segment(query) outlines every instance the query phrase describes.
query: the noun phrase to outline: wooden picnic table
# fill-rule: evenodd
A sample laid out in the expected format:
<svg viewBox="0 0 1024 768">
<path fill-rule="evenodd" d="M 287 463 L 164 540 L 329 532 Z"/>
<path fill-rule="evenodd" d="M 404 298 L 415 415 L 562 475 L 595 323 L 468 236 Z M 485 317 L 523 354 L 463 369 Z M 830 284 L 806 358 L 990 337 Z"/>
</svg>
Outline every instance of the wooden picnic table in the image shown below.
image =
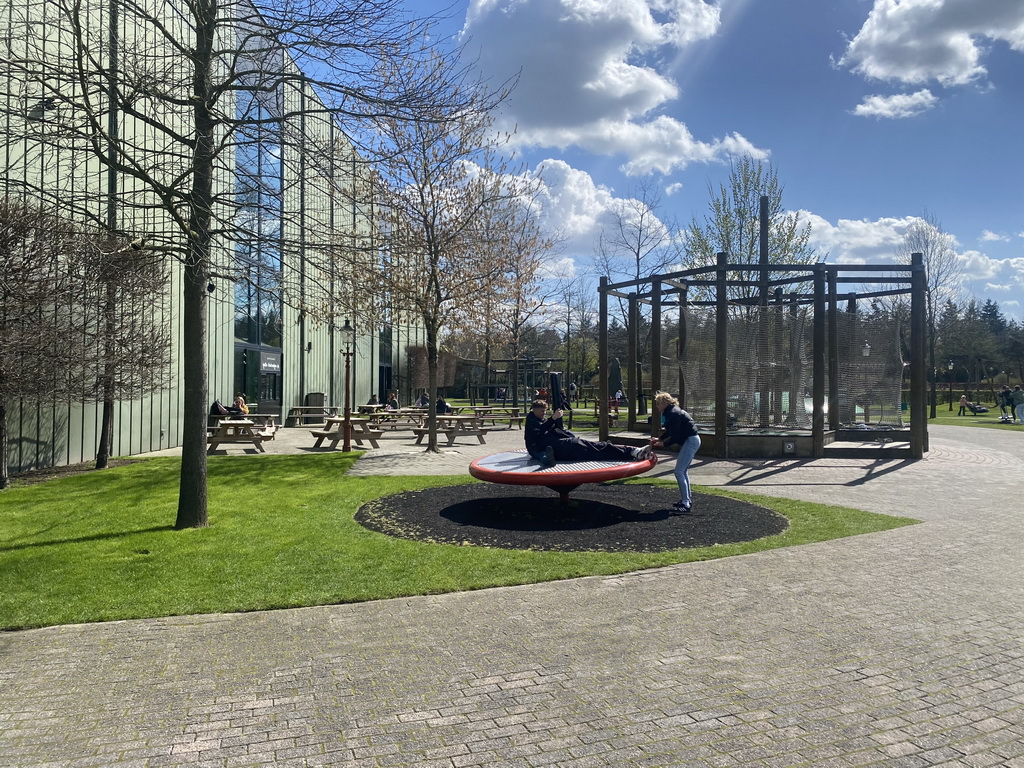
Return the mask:
<svg viewBox="0 0 1024 768">
<path fill-rule="evenodd" d="M 329 448 L 336 449 L 338 441 L 343 441 L 345 417 L 328 417 L 325 421 L 325 428 L 321 430 L 312 430 L 311 435 L 316 438 L 313 448 L 319 448 L 326 439 L 329 443 Z M 351 426 L 351 438 L 358 446 L 362 446 L 365 439 L 374 448 L 380 448 L 377 440 L 383 433 L 379 430 L 374 428 L 368 418 L 350 418 L 349 422 Z"/>
<path fill-rule="evenodd" d="M 264 441 L 273 440 L 279 427 L 277 423 L 278 415 L 276 414 L 251 412 L 241 417 L 254 422 L 256 431 L 262 434 Z"/>
<path fill-rule="evenodd" d="M 474 436 L 478 438 L 480 444 L 485 444 L 485 436 L 488 430 L 484 429 L 478 416 L 474 415 L 436 415 L 437 423 L 437 433 L 446 435 L 447 445 L 451 447 L 459 436 Z M 429 428 L 425 419 L 423 425 L 412 430 L 417 437 L 416 444 L 421 444 L 424 437 L 429 434 Z"/>
<path fill-rule="evenodd" d="M 519 408 L 499 406 L 470 406 L 474 412 L 484 423 L 489 422 L 496 427 L 498 422 L 508 422 L 510 429 L 514 424 L 521 429 L 525 417 L 521 414 Z"/>
<path fill-rule="evenodd" d="M 266 452 L 261 443 L 266 439 L 253 421 L 248 419 L 234 419 L 222 418 L 215 427 L 209 428 L 207 440 L 208 444 L 208 453 L 212 453 L 222 444 L 241 444 L 246 443 L 254 445 L 258 452 Z"/>
<path fill-rule="evenodd" d="M 339 406 L 290 406 L 286 422 L 286 426 L 296 426 L 299 422 L 308 424 L 315 423 L 323 423 L 326 418 L 331 417 L 336 417 L 339 412 Z"/>
<path fill-rule="evenodd" d="M 425 409 L 406 408 L 395 411 L 378 411 L 368 416 L 369 421 L 380 428 L 386 427 L 392 430 L 400 428 L 414 428 L 421 427 L 428 413 Z"/>
</svg>

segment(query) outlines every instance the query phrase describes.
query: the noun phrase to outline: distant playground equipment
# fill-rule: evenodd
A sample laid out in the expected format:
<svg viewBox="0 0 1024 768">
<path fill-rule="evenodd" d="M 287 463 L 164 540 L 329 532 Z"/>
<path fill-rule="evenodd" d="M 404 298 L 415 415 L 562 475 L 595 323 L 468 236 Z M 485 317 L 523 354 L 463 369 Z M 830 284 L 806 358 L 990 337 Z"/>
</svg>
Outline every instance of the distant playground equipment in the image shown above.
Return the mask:
<svg viewBox="0 0 1024 768">
<path fill-rule="evenodd" d="M 756 264 L 730 262 L 728 254 L 720 253 L 714 265 L 614 283 L 602 276 L 599 289 L 599 437 L 606 441 L 609 433 L 609 300 L 620 301 L 625 311 L 628 348 L 626 391 L 628 430 L 656 434 L 660 428 L 656 418 L 637 421 L 637 402 L 659 390 L 673 392 L 701 427 L 702 453 L 719 457 L 823 457 L 828 444 L 848 441 L 862 444 L 857 447 L 830 446 L 829 455 L 920 459 L 927 450 L 925 342 L 925 275 L 922 254 L 913 254 L 909 265 L 769 264 L 767 240 L 767 200 L 762 197 L 760 255 Z M 905 348 L 910 350 L 908 361 L 901 355 L 901 329 L 890 314 L 877 309 L 879 298 L 908 297 L 910 308 Z M 640 326 L 650 330 L 648 361 L 640 360 Z M 904 422 L 902 391 L 909 376 L 909 429 Z M 642 365 L 644 382 L 634 372 Z"/>
</svg>

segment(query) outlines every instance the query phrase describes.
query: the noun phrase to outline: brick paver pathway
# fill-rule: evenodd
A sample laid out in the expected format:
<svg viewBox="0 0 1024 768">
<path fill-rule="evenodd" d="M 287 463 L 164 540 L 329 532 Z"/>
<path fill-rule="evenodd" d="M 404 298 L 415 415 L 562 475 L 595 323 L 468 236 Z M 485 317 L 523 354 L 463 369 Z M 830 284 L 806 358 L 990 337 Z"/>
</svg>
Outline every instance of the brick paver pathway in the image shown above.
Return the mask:
<svg viewBox="0 0 1024 768">
<path fill-rule="evenodd" d="M 0 766 L 329 765 L 461 768 L 465 766 L 894 766 L 1024 766 L 1024 459 L 1024 437 L 1016 433 L 935 427 L 927 460 L 915 463 L 850 460 L 697 463 L 695 481 L 916 517 L 924 524 L 837 541 L 620 576 L 334 607 L 57 627 L 0 636 Z M 389 460 L 382 451 L 377 460 L 384 471 L 415 470 L 419 455 Z"/>
</svg>

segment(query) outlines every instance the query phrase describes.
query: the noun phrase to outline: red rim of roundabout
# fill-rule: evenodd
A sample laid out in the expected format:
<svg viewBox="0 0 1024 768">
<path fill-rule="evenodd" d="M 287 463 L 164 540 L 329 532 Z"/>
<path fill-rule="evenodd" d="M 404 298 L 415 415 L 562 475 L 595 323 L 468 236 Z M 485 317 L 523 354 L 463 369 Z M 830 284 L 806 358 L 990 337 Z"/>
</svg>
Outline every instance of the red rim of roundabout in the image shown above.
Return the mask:
<svg viewBox="0 0 1024 768">
<path fill-rule="evenodd" d="M 580 470 L 561 471 L 556 468 L 552 470 L 525 472 L 515 472 L 494 470 L 480 464 L 502 453 L 482 457 L 470 463 L 469 472 L 474 478 L 488 482 L 503 484 L 520 485 L 563 486 L 572 485 L 576 486 L 587 483 L 597 483 L 639 475 L 651 470 L 658 462 L 657 456 L 653 454 L 646 460 L 623 463 L 609 463 L 605 466 Z"/>
</svg>

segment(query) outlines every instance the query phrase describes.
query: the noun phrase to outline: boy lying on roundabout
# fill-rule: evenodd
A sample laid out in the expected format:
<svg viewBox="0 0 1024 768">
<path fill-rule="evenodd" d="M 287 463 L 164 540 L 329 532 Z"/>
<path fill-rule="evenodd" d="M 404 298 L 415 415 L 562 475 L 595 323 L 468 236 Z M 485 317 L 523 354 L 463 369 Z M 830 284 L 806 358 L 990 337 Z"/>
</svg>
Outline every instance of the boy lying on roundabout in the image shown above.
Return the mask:
<svg viewBox="0 0 1024 768">
<path fill-rule="evenodd" d="M 554 466 L 559 461 L 567 462 L 584 461 L 640 461 L 649 459 L 653 450 L 651 446 L 636 448 L 604 442 L 589 441 L 578 437 L 560 426 L 563 413 L 561 409 L 556 410 L 551 417 L 544 418 L 548 405 L 542 398 L 531 402 L 531 412 L 526 416 L 524 435 L 528 454 L 546 467 Z"/>
<path fill-rule="evenodd" d="M 637 448 L 587 440 L 578 437 L 557 425 L 562 412 L 557 409 L 550 418 L 545 418 L 547 403 L 542 400 L 535 400 L 526 418 L 525 427 L 526 451 L 511 451 L 490 455 L 474 461 L 468 470 L 472 476 L 488 482 L 518 485 L 543 485 L 559 493 L 563 503 L 568 503 L 568 493 L 583 483 L 597 483 L 642 474 L 657 465 L 657 458 L 650 445 Z"/>
</svg>

